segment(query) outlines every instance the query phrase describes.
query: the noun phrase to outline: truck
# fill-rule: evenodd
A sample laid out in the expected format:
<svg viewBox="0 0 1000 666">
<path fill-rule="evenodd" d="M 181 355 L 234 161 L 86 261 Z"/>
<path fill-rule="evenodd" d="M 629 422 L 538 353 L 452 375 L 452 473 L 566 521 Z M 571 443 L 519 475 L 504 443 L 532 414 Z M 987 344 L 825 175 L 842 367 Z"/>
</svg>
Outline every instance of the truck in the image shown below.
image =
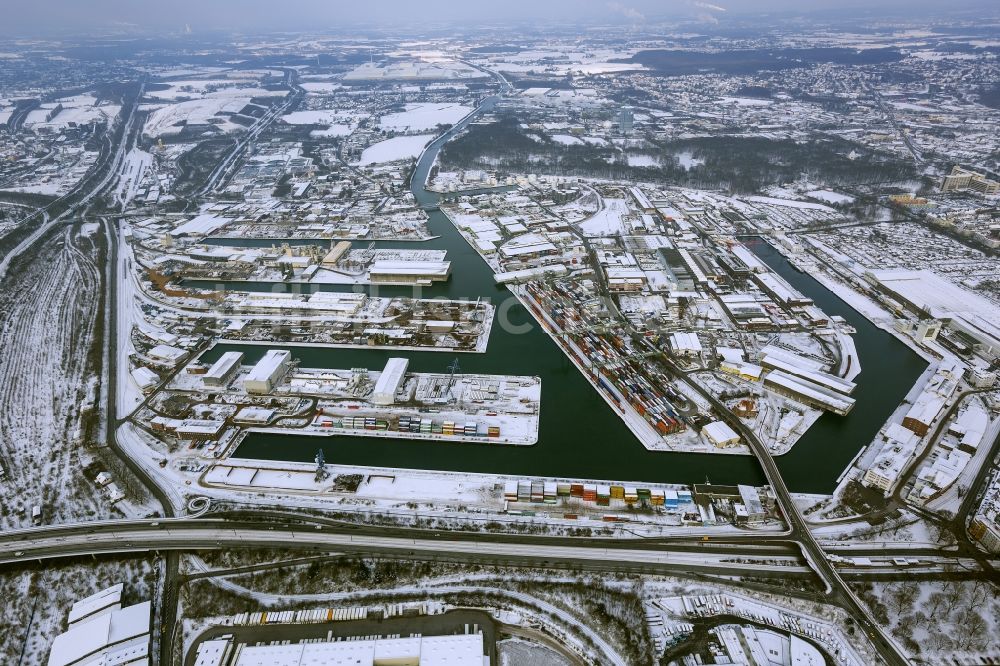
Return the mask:
<svg viewBox="0 0 1000 666">
<path fill-rule="evenodd" d="M 33 525 L 40 525 L 42 521 L 42 508 L 37 504 L 33 506 L 31 514 L 32 520 Z"/>
</svg>

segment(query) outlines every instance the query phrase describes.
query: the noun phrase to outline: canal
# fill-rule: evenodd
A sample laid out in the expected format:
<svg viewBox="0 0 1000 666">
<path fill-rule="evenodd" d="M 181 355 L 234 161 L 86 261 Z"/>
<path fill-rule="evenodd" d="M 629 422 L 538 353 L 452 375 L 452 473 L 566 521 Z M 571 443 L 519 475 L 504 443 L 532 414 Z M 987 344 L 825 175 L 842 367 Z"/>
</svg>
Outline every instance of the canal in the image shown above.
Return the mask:
<svg viewBox="0 0 1000 666">
<path fill-rule="evenodd" d="M 707 479 L 719 484 L 766 482 L 756 460 L 749 456 L 651 452 L 645 449 L 613 411 L 505 287 L 496 286 L 491 270 L 439 210 L 430 211 L 428 226 L 437 239 L 402 246 L 447 249 L 453 272 L 450 282 L 419 292 L 420 297 L 490 298 L 499 309 L 486 354 L 464 354 L 459 357 L 462 372 L 535 375 L 543 379 L 539 443 L 530 447 L 353 437 L 315 437 L 251 433 L 240 446 L 235 457 L 310 462 L 322 446 L 328 464 L 371 466 L 662 483 L 696 483 Z M 901 342 L 879 329 L 812 278 L 795 270 L 778 252 L 760 240 L 750 246 L 759 257 L 830 315 L 841 315 L 858 331 L 855 340 L 862 367 L 856 392 L 857 405 L 846 418 L 825 413 L 790 452 L 777 460 L 792 492 L 829 493 L 838 477 L 860 448 L 869 443 L 924 370 L 925 363 Z M 380 369 L 390 356 L 407 356 L 412 372 L 444 372 L 452 357 L 438 352 L 404 352 L 380 350 L 292 347 L 292 354 L 305 367 Z M 435 204 L 437 196 L 422 187 L 439 147 L 461 128 L 461 124 L 428 146 L 414 173 L 412 190 L 420 204 Z M 211 362 L 230 349 L 245 351 L 249 363 L 263 355 L 265 347 L 219 344 L 204 356 Z M 415 295 L 411 288 L 380 288 L 378 295 Z M 260 291 L 274 290 L 274 285 L 260 284 Z"/>
</svg>

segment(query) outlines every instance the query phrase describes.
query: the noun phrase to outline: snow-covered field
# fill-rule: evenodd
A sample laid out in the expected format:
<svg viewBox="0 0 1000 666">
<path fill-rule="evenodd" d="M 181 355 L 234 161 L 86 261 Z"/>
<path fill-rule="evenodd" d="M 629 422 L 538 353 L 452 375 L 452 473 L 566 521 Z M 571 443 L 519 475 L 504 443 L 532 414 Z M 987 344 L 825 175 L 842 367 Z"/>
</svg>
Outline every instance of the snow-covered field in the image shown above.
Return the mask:
<svg viewBox="0 0 1000 666">
<path fill-rule="evenodd" d="M 442 124 L 454 124 L 473 110 L 471 107 L 450 103 L 417 103 L 406 105 L 406 111 L 386 115 L 381 118 L 380 125 L 383 129 L 404 132 L 415 132 L 433 129 Z"/>
<path fill-rule="evenodd" d="M 326 94 L 331 93 L 343 88 L 342 84 L 330 82 L 318 81 L 311 82 L 304 82 L 299 85 L 310 94 Z"/>
<path fill-rule="evenodd" d="M 653 167 L 658 166 L 660 162 L 655 156 L 633 153 L 626 154 L 627 164 L 631 167 Z"/>
<path fill-rule="evenodd" d="M 747 106 L 769 106 L 773 103 L 771 100 L 754 98 L 732 97 L 723 97 L 719 100 L 724 104 L 728 105 Z"/>
<path fill-rule="evenodd" d="M 180 133 L 185 125 L 193 125 L 214 124 L 223 131 L 233 131 L 242 128 L 219 114 L 228 113 L 237 113 L 250 102 L 250 96 L 211 97 L 180 102 L 161 107 L 151 113 L 145 125 L 144 132 L 147 136 L 155 138 Z"/>
<path fill-rule="evenodd" d="M 806 192 L 807 196 L 832 204 L 851 203 L 855 200 L 852 196 L 828 190 L 814 190 Z"/>
<path fill-rule="evenodd" d="M 423 149 L 435 136 L 431 134 L 395 137 L 372 145 L 365 149 L 361 156 L 360 165 L 364 166 L 415 158 L 419 156 Z"/>
<path fill-rule="evenodd" d="M 484 78 L 489 75 L 462 63 L 455 61 L 429 62 L 421 60 L 381 63 L 363 63 L 344 76 L 344 81 L 383 80 L 463 80 Z"/>
<path fill-rule="evenodd" d="M 825 205 L 795 200 L 761 196 L 750 196 L 745 199 L 752 202 L 766 204 L 774 206 L 796 208 L 806 210 L 821 210 L 827 212 L 835 212 L 834 210 Z"/>
<path fill-rule="evenodd" d="M 620 234 L 623 229 L 623 219 L 628 213 L 628 206 L 625 199 L 618 199 L 608 198 L 603 201 L 604 205 L 603 209 L 579 225 L 587 236 L 602 236 Z"/>
<path fill-rule="evenodd" d="M 59 99 L 55 102 L 46 103 L 39 108 L 29 113 L 25 121 L 25 127 L 35 130 L 40 129 L 59 131 L 68 127 L 72 124 L 83 125 L 92 122 L 107 122 L 117 116 L 120 110 L 120 106 L 107 103 L 99 104 L 97 99 L 91 95 L 84 94 Z"/>
<path fill-rule="evenodd" d="M 339 115 L 337 111 L 331 110 L 308 110 L 306 111 L 296 111 L 282 116 L 281 119 L 286 123 L 295 125 L 330 124 L 337 122 Z"/>
<path fill-rule="evenodd" d="M 576 136 L 565 134 L 551 134 L 551 139 L 557 143 L 564 145 L 583 145 L 584 141 Z"/>
</svg>

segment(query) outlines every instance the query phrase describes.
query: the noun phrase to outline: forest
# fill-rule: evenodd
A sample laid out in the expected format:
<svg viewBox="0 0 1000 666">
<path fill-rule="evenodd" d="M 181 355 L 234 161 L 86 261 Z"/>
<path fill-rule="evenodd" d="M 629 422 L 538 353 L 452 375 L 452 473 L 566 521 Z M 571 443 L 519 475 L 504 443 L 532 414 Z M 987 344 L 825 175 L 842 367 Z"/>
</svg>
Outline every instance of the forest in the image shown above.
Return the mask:
<svg viewBox="0 0 1000 666">
<path fill-rule="evenodd" d="M 642 148 L 623 150 L 615 146 L 582 144 L 567 145 L 523 130 L 516 114 L 501 114 L 496 123 L 477 125 L 445 146 L 441 156 L 442 170 L 477 168 L 492 170 L 505 174 L 532 173 L 654 182 L 739 193 L 754 193 L 771 185 L 789 182 L 805 176 L 818 185 L 830 186 L 896 182 L 917 177 L 912 163 L 886 153 L 880 153 L 839 138 L 819 138 L 806 142 L 755 137 L 710 136 L 660 142 L 645 142 Z M 643 166 L 629 165 L 629 157 L 644 156 Z M 679 162 L 678 154 L 689 157 L 687 168 Z"/>
</svg>

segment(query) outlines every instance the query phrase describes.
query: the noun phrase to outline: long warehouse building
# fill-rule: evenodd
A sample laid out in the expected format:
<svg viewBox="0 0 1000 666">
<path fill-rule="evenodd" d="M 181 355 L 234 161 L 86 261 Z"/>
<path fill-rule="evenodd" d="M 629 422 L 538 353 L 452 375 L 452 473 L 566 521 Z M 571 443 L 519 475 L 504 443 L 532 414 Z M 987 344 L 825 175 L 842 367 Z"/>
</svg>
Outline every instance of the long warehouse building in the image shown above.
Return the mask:
<svg viewBox="0 0 1000 666">
<path fill-rule="evenodd" d="M 765 368 L 772 370 L 780 370 L 828 389 L 847 395 L 851 394 L 856 389 L 856 383 L 826 372 L 810 369 L 794 363 L 790 363 L 781 358 L 768 355 L 761 359 L 760 364 Z"/>
<path fill-rule="evenodd" d="M 354 666 L 405 666 L 410 665 L 429 666 L 490 666 L 490 657 L 484 653 L 484 638 L 480 632 L 452 635 L 430 636 L 413 635 L 393 638 L 354 638 L 345 640 L 319 641 L 279 644 L 233 644 L 230 636 L 199 646 L 199 657 L 194 666 L 301 666 L 350 664 Z"/>
<path fill-rule="evenodd" d="M 402 387 L 408 365 L 408 358 L 390 358 L 375 384 L 372 396 L 372 403 L 380 405 L 392 405 L 395 401 L 395 394 Z"/>
<path fill-rule="evenodd" d="M 450 261 L 406 261 L 376 260 L 369 268 L 369 278 L 373 284 L 408 285 L 429 285 L 434 282 L 447 281 L 450 276 Z"/>
<path fill-rule="evenodd" d="M 291 357 L 290 351 L 284 350 L 269 350 L 244 378 L 244 388 L 248 393 L 263 394 L 270 393 L 278 382 L 284 377 L 288 370 Z"/>
<path fill-rule="evenodd" d="M 223 354 L 208 370 L 202 378 L 203 384 L 208 387 L 218 387 L 225 386 L 232 378 L 239 368 L 244 356 L 242 352 L 231 351 Z"/>
<path fill-rule="evenodd" d="M 765 387 L 815 407 L 833 412 L 842 415 L 848 414 L 855 404 L 855 400 L 851 398 L 780 370 L 771 370 L 764 379 Z"/>
</svg>

